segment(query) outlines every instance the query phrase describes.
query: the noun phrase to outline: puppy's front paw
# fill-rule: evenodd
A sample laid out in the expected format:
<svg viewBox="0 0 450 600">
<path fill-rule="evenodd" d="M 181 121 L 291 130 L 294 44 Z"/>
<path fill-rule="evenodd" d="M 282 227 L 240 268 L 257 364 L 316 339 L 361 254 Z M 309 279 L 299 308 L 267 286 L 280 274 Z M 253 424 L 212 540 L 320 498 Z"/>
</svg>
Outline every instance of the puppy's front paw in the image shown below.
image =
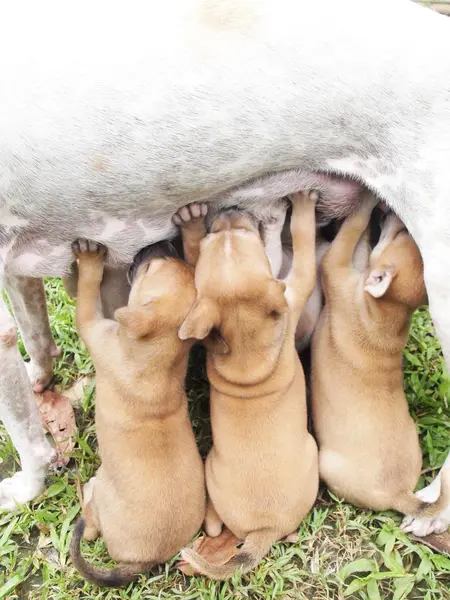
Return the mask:
<svg viewBox="0 0 450 600">
<path fill-rule="evenodd" d="M 192 203 L 184 206 L 175 213 L 172 218 L 174 224 L 180 227 L 188 227 L 196 224 L 199 220 L 203 220 L 207 213 L 208 209 L 207 204 L 203 203 Z"/>
<path fill-rule="evenodd" d="M 95 257 L 103 258 L 106 253 L 106 247 L 94 241 L 82 238 L 78 238 L 72 245 L 72 251 L 78 258 L 83 255 L 89 255 Z"/>
<path fill-rule="evenodd" d="M 318 191 L 314 189 L 298 192 L 290 195 L 290 200 L 292 204 L 294 212 L 295 211 L 308 209 L 313 206 L 315 207 L 320 199 L 320 195 Z"/>
<path fill-rule="evenodd" d="M 104 246 L 93 241 L 81 238 L 75 241 L 72 245 L 72 249 L 78 260 L 78 278 L 80 279 L 100 282 L 103 276 L 104 262 L 104 257 L 106 253 L 106 249 Z"/>
</svg>

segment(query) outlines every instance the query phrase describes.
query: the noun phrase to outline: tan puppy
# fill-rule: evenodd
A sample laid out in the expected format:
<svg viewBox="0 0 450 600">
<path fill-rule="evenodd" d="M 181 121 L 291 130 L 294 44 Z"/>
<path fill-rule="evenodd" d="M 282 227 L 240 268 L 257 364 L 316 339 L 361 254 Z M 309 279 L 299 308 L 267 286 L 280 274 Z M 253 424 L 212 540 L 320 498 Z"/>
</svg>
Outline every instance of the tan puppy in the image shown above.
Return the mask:
<svg viewBox="0 0 450 600">
<path fill-rule="evenodd" d="M 209 235 L 202 239 L 195 277 L 197 301 L 180 329 L 179 338 L 204 340 L 207 348 L 207 370 L 211 388 L 211 414 L 213 445 L 206 462 L 206 478 L 209 497 L 205 526 L 208 536 L 219 536 L 223 522 L 238 538 L 245 540 L 237 555 L 222 566 L 211 565 L 192 550 L 183 550 L 182 557 L 201 572 L 213 578 L 224 579 L 231 576 L 237 568 L 244 572 L 255 567 L 274 543 L 295 531 L 314 503 L 318 488 L 317 446 L 307 430 L 304 374 L 295 347 L 295 332 L 299 317 L 314 286 L 315 278 L 315 204 L 309 195 L 297 194 L 293 200 L 293 214 L 291 224 L 293 243 L 293 262 L 291 271 L 285 283 L 273 278 L 256 223 L 243 212 L 228 211 L 218 215 L 212 223 Z M 183 226 L 188 259 L 195 261 L 199 253 L 199 243 L 204 234 L 203 218 L 186 221 Z M 195 243 L 187 242 L 189 234 Z"/>
<path fill-rule="evenodd" d="M 392 213 L 386 218 L 380 240 L 370 256 L 370 263 L 362 273 L 351 266 L 356 246 L 367 227 L 376 199 L 367 191 L 356 213 L 345 221 L 322 263 L 322 280 L 326 302 L 320 321 L 313 337 L 312 352 L 312 405 L 314 426 L 319 444 L 320 475 L 333 492 L 358 506 L 378 510 L 394 509 L 404 513 L 427 516 L 439 513 L 448 501 L 448 488 L 434 505 L 425 503 L 412 495 L 421 471 L 421 452 L 415 424 L 410 416 L 403 388 L 402 355 L 407 339 L 413 311 L 426 301 L 422 260 L 417 246 L 400 221 Z"/>
<path fill-rule="evenodd" d="M 262 239 L 273 277 L 280 279 L 285 279 L 290 271 L 292 263 L 293 252 L 290 228 L 290 217 L 286 218 L 290 203 L 284 198 L 271 205 L 270 209 L 263 213 L 246 211 L 247 216 L 257 225 Z M 303 352 L 310 344 L 313 332 L 320 316 L 323 305 L 323 300 L 320 279 L 316 278 L 314 287 L 300 316 L 295 335 L 297 352 Z M 211 223 L 218 209 L 209 210 L 206 204 L 193 203 L 180 209 L 173 217 L 174 224 L 180 225 L 191 218 L 190 210 L 194 211 L 194 218 L 198 217 L 203 210 L 203 217 L 207 214 Z M 316 259 L 316 271 L 319 266 L 323 257 L 330 245 L 322 236 L 319 228 L 317 228 L 315 245 Z M 198 245 L 199 241 L 195 237 L 190 241 L 185 239 L 185 244 Z M 200 228 L 200 235 L 204 237 L 204 230 Z"/>
<path fill-rule="evenodd" d="M 103 269 L 102 250 L 94 243 L 81 240 L 73 245 L 79 268 L 77 314 L 77 326 L 95 364 L 97 385 L 96 404 L 96 429 L 102 464 L 96 475 L 85 487 L 83 517 L 76 526 L 71 546 L 72 561 L 84 577 L 100 585 L 115 586 L 131 581 L 137 574 L 169 559 L 190 540 L 200 527 L 205 515 L 204 469 L 195 441 L 189 418 L 184 384 L 191 341 L 181 341 L 177 334 L 195 299 L 195 293 L 192 268 L 177 258 L 149 258 L 137 268 L 128 306 L 115 311 L 116 321 L 104 319 L 96 312 Z M 111 556 L 123 565 L 110 570 L 95 567 L 87 563 L 80 554 L 80 542 L 83 532 L 86 539 L 94 539 L 100 532 Z"/>
</svg>

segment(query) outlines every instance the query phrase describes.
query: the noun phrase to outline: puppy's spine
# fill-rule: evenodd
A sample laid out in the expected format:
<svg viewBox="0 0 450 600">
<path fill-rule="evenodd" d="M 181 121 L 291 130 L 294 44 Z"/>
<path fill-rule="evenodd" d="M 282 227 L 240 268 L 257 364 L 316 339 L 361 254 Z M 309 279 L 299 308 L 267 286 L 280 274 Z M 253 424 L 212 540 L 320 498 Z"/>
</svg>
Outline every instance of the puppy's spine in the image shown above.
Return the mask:
<svg viewBox="0 0 450 600">
<path fill-rule="evenodd" d="M 435 502 L 428 502 L 421 500 L 412 493 L 399 497 L 393 507 L 396 510 L 405 514 L 418 518 L 436 518 L 443 510 L 447 508 L 450 503 L 450 470 L 443 470 L 441 477 L 441 492 L 438 498 Z"/>
<path fill-rule="evenodd" d="M 115 568 L 109 569 L 94 566 L 90 564 L 82 557 L 80 546 L 85 528 L 85 520 L 81 517 L 76 524 L 73 532 L 70 549 L 70 554 L 72 562 L 83 577 L 93 583 L 99 586 L 110 587 L 121 587 L 135 580 L 139 574 L 149 571 L 154 565 L 154 563 L 136 563 L 128 564 L 124 563 Z"/>
<path fill-rule="evenodd" d="M 190 549 L 183 549 L 181 553 L 183 559 L 185 560 L 196 570 L 212 579 L 220 580 L 224 580 L 232 576 L 237 569 L 243 574 L 256 567 L 262 559 L 269 551 L 272 545 L 275 541 L 273 531 L 265 530 L 261 530 L 250 533 L 247 537 L 242 547 L 235 556 L 223 565 L 219 566 L 210 563 L 197 553 Z"/>
</svg>

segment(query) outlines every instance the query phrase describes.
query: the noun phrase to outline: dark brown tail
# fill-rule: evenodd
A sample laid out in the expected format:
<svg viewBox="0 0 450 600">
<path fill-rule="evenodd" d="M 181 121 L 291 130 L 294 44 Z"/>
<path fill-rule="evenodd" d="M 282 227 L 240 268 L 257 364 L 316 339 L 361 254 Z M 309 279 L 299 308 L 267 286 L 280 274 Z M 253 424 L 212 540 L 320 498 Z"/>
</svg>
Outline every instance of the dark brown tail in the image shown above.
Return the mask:
<svg viewBox="0 0 450 600">
<path fill-rule="evenodd" d="M 110 569 L 100 567 L 96 567 L 90 564 L 82 557 L 80 548 L 81 540 L 84 534 L 85 524 L 83 517 L 81 517 L 76 524 L 73 533 L 70 548 L 71 561 L 84 578 L 99 586 L 110 587 L 121 587 L 135 580 L 139 574 L 149 571 L 154 565 L 154 563 L 122 563 L 117 567 Z"/>
<path fill-rule="evenodd" d="M 416 518 L 435 518 L 446 508 L 450 505 L 450 470 L 443 470 L 441 477 L 441 492 L 438 498 L 435 502 L 428 502 L 421 500 L 416 496 L 412 492 L 399 497 L 393 508 L 398 511 Z"/>
<path fill-rule="evenodd" d="M 197 571 L 207 576 L 212 579 L 224 580 L 232 576 L 237 569 L 242 573 L 248 572 L 257 566 L 262 559 L 269 551 L 272 545 L 277 539 L 274 535 L 273 531 L 267 530 L 261 530 L 250 533 L 247 537 L 242 547 L 235 556 L 223 565 L 219 566 L 210 563 L 192 549 L 183 549 L 181 553 L 182 558 L 192 566 Z"/>
</svg>

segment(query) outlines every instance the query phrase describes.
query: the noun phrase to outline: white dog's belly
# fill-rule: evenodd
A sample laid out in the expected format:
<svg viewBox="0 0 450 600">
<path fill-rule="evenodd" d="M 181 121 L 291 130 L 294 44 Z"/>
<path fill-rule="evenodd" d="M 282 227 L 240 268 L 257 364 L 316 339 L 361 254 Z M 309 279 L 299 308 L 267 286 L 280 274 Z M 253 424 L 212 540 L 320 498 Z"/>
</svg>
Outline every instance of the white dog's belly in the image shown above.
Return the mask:
<svg viewBox="0 0 450 600">
<path fill-rule="evenodd" d="M 79 210 L 73 211 L 68 206 L 62 219 L 55 218 L 50 224 L 48 218 L 41 221 L 38 215 L 28 214 L 25 222 L 34 223 L 33 227 L 18 227 L 13 235 L 5 228 L 3 234 L 4 240 L 0 247 L 0 258 L 4 263 L 7 271 L 13 274 L 33 277 L 60 276 L 68 273 L 73 258 L 71 244 L 78 237 L 92 239 L 105 245 L 108 249 L 108 263 L 112 265 L 129 264 L 138 250 L 154 242 L 174 236 L 177 230 L 173 226 L 171 218 L 178 205 L 169 203 L 160 206 L 150 199 L 132 203 L 132 210 L 127 208 L 129 204 L 122 206 L 112 205 L 110 215 L 106 212 L 107 204 L 102 215 L 87 207 L 85 217 Z M 212 203 L 222 206 L 236 205 L 245 206 L 262 215 L 270 210 L 270 205 L 284 196 L 300 190 L 317 189 L 322 193 L 320 207 L 326 217 L 347 214 L 359 197 L 360 186 L 357 182 L 324 175 L 292 170 L 250 180 L 243 185 L 207 199 Z M 153 217 L 148 214 L 153 208 L 155 212 Z M 0 223 L 9 219 L 7 214 L 2 222 L 0 215 Z"/>
<path fill-rule="evenodd" d="M 86 19 L 83 2 L 49 2 L 24 14 L 17 2 L 8 1 L 4 17 L 9 26 L 0 39 L 0 71 L 3 77 L 0 98 L 0 255 L 10 272 L 35 276 L 63 274 L 72 260 L 70 245 L 76 237 L 88 237 L 108 245 L 110 264 L 129 263 L 138 249 L 175 233 L 169 218 L 183 204 L 195 201 L 268 206 L 272 200 L 320 182 L 311 181 L 310 173 L 335 171 L 371 183 L 404 218 L 400 208 L 417 201 L 413 185 L 433 181 L 432 174 L 416 169 L 419 149 L 426 153 L 425 133 L 442 124 L 433 112 L 437 95 L 447 101 L 439 82 L 447 81 L 450 70 L 444 58 L 450 56 L 450 22 L 402 0 L 348 0 L 323 4 L 291 0 L 212 0 L 170 0 L 150 14 L 148 1 L 113 4 L 99 0 Z M 341 203 L 335 190 L 324 203 L 338 215 L 355 200 L 352 183 Z M 373 1 L 373 28 L 383 30 L 383 45 L 375 45 L 364 27 Z M 288 170 L 289 175 L 257 179 L 265 174 Z M 417 53 L 417 39 L 424 41 Z M 27 41 L 17 46 L 18 37 Z"/>
</svg>

